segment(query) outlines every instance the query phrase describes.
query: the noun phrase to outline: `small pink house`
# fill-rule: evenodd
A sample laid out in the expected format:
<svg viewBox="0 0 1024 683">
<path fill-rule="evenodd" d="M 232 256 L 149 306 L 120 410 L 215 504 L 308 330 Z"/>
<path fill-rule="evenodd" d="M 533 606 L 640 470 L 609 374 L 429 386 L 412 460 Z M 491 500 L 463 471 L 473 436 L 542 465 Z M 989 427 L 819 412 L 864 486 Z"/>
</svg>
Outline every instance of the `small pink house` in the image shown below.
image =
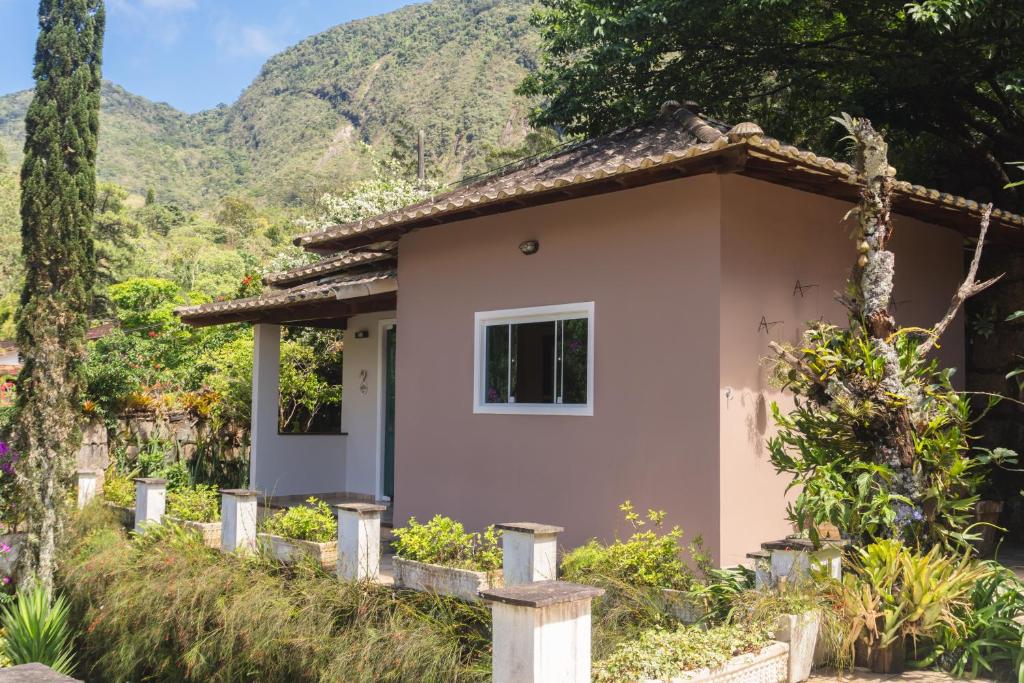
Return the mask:
<svg viewBox="0 0 1024 683">
<path fill-rule="evenodd" d="M 196 326 L 242 321 L 256 324 L 251 487 L 279 496 L 316 494 L 390 499 L 395 522 L 442 512 L 475 527 L 523 518 L 563 526 L 566 545 L 626 533 L 616 506 L 624 500 L 668 511 L 668 522 L 700 535 L 721 564 L 735 564 L 762 541 L 786 533 L 784 481 L 773 472 L 764 444 L 771 431 L 769 404 L 780 397 L 762 363 L 771 340 L 795 342 L 808 319 L 845 320 L 844 310 L 835 300 L 854 257 L 844 217 L 859 194 L 858 178 L 850 166 L 781 144 L 748 123 L 729 129 L 676 105 L 653 123 L 567 147 L 412 207 L 302 236 L 296 243 L 326 257 L 315 265 L 267 277 L 268 291 L 259 297 L 180 309 L 181 319 Z M 899 182 L 895 195 L 898 317 L 904 325 L 931 325 L 941 317 L 962 276 L 965 238 L 976 230 L 979 208 L 974 202 Z M 345 328 L 343 435 L 295 437 L 276 433 L 279 333 L 282 323 Z M 941 351 L 943 363 L 964 366 L 963 325 L 954 326 Z M 995 211 L 993 240 L 1020 234 L 1022 217 Z"/>
</svg>

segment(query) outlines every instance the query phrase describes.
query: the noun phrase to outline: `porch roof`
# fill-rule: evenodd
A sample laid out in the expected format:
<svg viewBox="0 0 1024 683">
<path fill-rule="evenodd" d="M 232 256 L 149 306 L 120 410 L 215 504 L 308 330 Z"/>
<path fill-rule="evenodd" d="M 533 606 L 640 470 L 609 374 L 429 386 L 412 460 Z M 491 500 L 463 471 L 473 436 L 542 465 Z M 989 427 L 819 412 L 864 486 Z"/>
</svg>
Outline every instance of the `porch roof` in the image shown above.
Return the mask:
<svg viewBox="0 0 1024 683">
<path fill-rule="evenodd" d="M 766 137 L 756 124 L 742 123 L 732 128 L 704 118 L 678 103 L 667 103 L 665 113 L 649 125 L 628 128 L 559 149 L 545 157 L 530 160 L 442 195 L 395 211 L 301 235 L 294 242 L 309 251 L 329 253 L 398 238 L 411 230 L 480 216 L 710 172 L 734 173 L 850 201 L 857 201 L 864 182 L 852 166 Z M 968 235 L 977 232 L 981 206 L 977 201 L 900 181 L 895 184 L 893 202 L 895 212 L 956 229 Z M 1024 244 L 1024 216 L 996 209 L 991 216 L 991 239 Z"/>
<path fill-rule="evenodd" d="M 183 322 L 197 327 L 236 322 L 261 322 L 283 324 L 288 323 L 327 328 L 344 329 L 348 318 L 353 315 L 376 311 L 393 310 L 397 304 L 397 272 L 392 268 L 368 272 L 345 273 L 284 289 L 271 290 L 258 296 L 178 308 L 175 312 Z"/>
<path fill-rule="evenodd" d="M 280 289 L 318 280 L 342 272 L 348 273 L 378 271 L 384 268 L 393 268 L 396 262 L 396 255 L 390 251 L 365 251 L 363 252 L 345 252 L 328 257 L 311 264 L 294 268 L 283 272 L 268 274 L 263 279 L 264 284 Z"/>
</svg>

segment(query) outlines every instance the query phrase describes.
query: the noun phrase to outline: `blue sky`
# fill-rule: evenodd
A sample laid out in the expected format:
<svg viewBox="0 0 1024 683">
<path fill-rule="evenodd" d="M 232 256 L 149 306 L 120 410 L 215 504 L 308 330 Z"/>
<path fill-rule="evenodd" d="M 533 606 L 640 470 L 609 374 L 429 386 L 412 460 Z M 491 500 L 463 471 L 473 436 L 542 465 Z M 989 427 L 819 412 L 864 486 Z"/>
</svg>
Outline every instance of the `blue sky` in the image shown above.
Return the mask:
<svg viewBox="0 0 1024 683">
<path fill-rule="evenodd" d="M 233 101 L 253 79 L 267 58 L 304 38 L 340 23 L 397 9 L 411 0 L 107 0 L 107 26 L 104 56 L 104 77 L 154 101 L 164 101 L 189 113 Z M 0 95 L 32 87 L 31 71 L 37 27 L 37 0 L 0 0 Z"/>
</svg>

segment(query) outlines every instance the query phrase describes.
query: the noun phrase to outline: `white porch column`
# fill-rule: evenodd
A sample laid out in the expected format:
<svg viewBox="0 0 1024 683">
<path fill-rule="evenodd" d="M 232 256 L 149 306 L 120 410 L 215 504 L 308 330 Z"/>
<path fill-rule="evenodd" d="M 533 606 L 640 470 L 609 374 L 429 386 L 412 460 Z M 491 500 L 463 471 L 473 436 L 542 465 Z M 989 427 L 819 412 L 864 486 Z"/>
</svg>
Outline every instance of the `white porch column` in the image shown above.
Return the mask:
<svg viewBox="0 0 1024 683">
<path fill-rule="evenodd" d="M 98 494 L 100 471 L 83 469 L 77 471 L 77 504 L 79 509 L 83 508 Z"/>
<path fill-rule="evenodd" d="M 249 482 L 250 489 L 259 490 L 261 481 L 266 488 L 276 479 L 269 471 L 274 465 L 268 459 L 271 454 L 272 444 L 278 433 L 280 354 L 281 328 L 279 324 L 254 324 L 254 348 L 252 382 L 250 477 Z"/>
<path fill-rule="evenodd" d="M 136 490 L 135 519 L 135 531 L 140 531 L 146 523 L 151 523 L 159 524 L 164 514 L 166 501 L 166 480 L 157 478 L 135 478 Z"/>
<path fill-rule="evenodd" d="M 493 628 L 492 671 L 493 683 L 589 683 L 591 679 L 591 601 L 604 593 L 603 589 L 558 581 L 545 581 L 480 592 L 480 597 L 492 602 Z"/>
<path fill-rule="evenodd" d="M 336 505 L 338 520 L 338 550 L 337 569 L 338 577 L 343 580 L 354 581 L 367 579 L 372 581 L 379 577 L 381 552 L 380 547 L 380 530 L 381 514 L 387 506 L 365 503 L 345 503 Z"/>
<path fill-rule="evenodd" d="M 221 502 L 221 548 L 223 552 L 231 553 L 240 550 L 244 552 L 251 552 L 256 548 L 257 528 L 257 504 L 259 492 L 245 489 L 225 489 L 220 491 L 222 497 Z"/>
<path fill-rule="evenodd" d="M 527 522 L 497 524 L 496 528 L 502 531 L 504 585 L 507 587 L 531 582 L 553 580 L 557 579 L 557 535 L 565 530 L 561 527 Z"/>
</svg>

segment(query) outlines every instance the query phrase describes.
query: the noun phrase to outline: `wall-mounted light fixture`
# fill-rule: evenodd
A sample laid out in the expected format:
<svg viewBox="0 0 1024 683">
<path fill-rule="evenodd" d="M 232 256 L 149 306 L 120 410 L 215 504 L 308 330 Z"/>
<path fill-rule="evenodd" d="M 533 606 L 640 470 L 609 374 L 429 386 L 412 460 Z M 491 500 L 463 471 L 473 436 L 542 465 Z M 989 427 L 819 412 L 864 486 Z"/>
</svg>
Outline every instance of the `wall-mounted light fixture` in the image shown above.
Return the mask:
<svg viewBox="0 0 1024 683">
<path fill-rule="evenodd" d="M 537 253 L 539 250 L 539 242 L 536 240 L 528 240 L 520 243 L 519 248 L 520 252 L 525 255 L 531 255 Z"/>
<path fill-rule="evenodd" d="M 359 339 L 365 339 L 369 337 L 369 330 L 365 329 L 357 330 L 354 334 L 354 338 Z"/>
</svg>

